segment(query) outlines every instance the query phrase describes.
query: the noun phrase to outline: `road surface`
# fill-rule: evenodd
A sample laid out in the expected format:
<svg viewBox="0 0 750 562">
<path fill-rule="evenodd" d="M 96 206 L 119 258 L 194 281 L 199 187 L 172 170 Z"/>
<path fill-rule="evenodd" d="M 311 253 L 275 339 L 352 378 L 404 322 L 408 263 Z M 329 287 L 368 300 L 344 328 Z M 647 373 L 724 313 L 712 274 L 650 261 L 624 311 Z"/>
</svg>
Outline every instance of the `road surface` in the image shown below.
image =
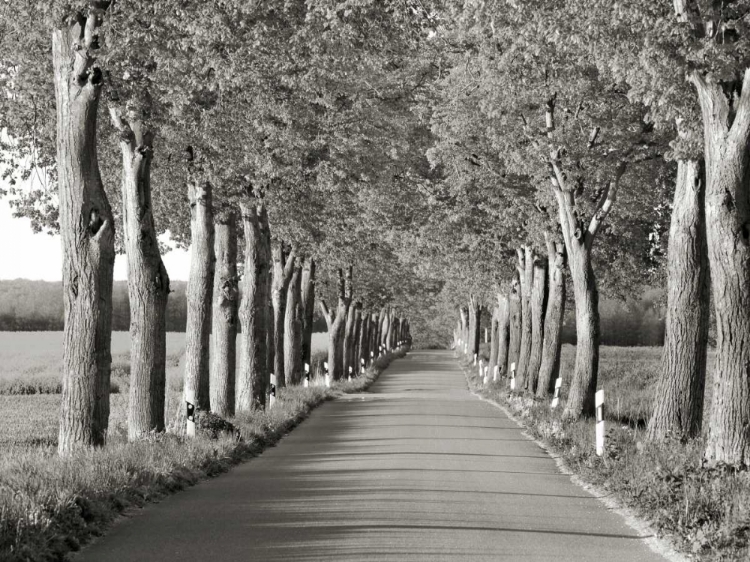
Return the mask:
<svg viewBox="0 0 750 562">
<path fill-rule="evenodd" d="M 646 562 L 662 560 L 624 520 L 559 472 L 553 460 L 498 409 L 469 394 L 464 376 L 448 352 L 411 352 L 408 357 L 394 362 L 367 393 L 347 396 L 321 406 L 286 438 L 260 456 L 215 479 L 207 481 L 118 521 L 106 536 L 83 550 L 76 562 L 173 561 L 471 561 L 496 560 Z"/>
</svg>

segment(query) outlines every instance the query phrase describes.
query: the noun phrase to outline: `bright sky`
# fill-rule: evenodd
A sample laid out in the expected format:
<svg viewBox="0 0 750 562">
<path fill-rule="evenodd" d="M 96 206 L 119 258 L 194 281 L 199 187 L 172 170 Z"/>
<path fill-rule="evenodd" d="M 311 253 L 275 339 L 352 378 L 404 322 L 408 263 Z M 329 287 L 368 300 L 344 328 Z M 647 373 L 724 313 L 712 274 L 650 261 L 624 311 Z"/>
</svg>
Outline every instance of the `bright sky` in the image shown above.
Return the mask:
<svg viewBox="0 0 750 562">
<path fill-rule="evenodd" d="M 62 277 L 62 255 L 60 237 L 46 234 L 34 234 L 30 226 L 30 219 L 14 218 L 7 200 L 0 198 L 0 279 L 8 279 L 25 278 L 35 280 L 60 281 Z M 187 280 L 189 269 L 189 252 L 174 249 L 162 257 L 171 280 Z M 124 255 L 117 255 L 114 273 L 114 280 L 127 280 L 127 265 Z M 166 243 L 169 238 L 162 238 Z"/>
</svg>

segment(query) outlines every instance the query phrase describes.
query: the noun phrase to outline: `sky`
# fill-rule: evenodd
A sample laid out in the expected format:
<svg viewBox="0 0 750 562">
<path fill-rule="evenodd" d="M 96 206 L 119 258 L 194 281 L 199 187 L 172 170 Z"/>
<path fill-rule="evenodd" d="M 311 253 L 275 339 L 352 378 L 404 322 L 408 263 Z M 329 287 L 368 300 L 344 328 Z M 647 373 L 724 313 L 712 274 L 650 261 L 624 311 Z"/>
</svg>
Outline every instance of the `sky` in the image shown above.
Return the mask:
<svg viewBox="0 0 750 562">
<path fill-rule="evenodd" d="M 44 233 L 34 234 L 30 225 L 30 220 L 22 218 L 14 218 L 7 200 L 0 198 L 0 280 L 23 278 L 35 280 L 58 281 L 62 280 L 62 254 L 60 237 Z M 189 269 L 189 251 L 173 250 L 162 257 L 171 280 L 187 280 Z M 125 255 L 117 255 L 114 273 L 114 280 L 127 280 L 127 267 Z M 160 238 L 168 244 L 168 238 Z"/>
</svg>

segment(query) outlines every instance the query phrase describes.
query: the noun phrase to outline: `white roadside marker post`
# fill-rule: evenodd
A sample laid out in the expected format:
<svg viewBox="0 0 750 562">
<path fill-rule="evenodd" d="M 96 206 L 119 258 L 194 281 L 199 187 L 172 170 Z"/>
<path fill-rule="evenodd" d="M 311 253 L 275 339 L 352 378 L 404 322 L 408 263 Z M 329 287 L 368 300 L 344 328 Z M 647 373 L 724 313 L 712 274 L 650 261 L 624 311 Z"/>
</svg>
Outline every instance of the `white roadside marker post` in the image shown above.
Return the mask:
<svg viewBox="0 0 750 562">
<path fill-rule="evenodd" d="M 305 375 L 303 384 L 304 388 L 308 388 L 310 383 L 310 365 L 307 363 L 305 363 L 304 366 Z"/>
<path fill-rule="evenodd" d="M 465 342 L 464 345 L 464 353 L 465 355 L 468 354 L 468 343 Z"/>
<path fill-rule="evenodd" d="M 188 391 L 186 398 L 186 410 L 187 414 L 186 431 L 186 435 L 189 437 L 195 437 L 196 433 L 195 414 L 195 400 L 193 391 Z"/>
<path fill-rule="evenodd" d="M 352 374 L 353 370 L 352 366 L 349 366 L 348 369 L 348 382 L 351 382 L 352 378 Z"/>
<path fill-rule="evenodd" d="M 551 408 L 554 409 L 558 406 L 559 402 L 559 397 L 561 389 L 562 383 L 562 378 L 558 377 L 556 380 L 554 393 L 551 405 Z"/>
<path fill-rule="evenodd" d="M 270 376 L 269 402 L 269 408 L 271 408 L 275 405 L 276 399 L 276 376 L 272 373 Z"/>
<path fill-rule="evenodd" d="M 605 424 L 603 417 L 604 395 L 604 390 L 598 390 L 595 395 L 596 419 L 596 454 L 599 456 L 603 456 L 604 452 L 604 446 Z"/>
<path fill-rule="evenodd" d="M 484 368 L 484 377 L 483 382 L 485 386 L 488 384 L 489 380 L 489 368 L 490 367 L 486 366 Z"/>
<path fill-rule="evenodd" d="M 365 360 L 366 359 L 362 358 L 360 360 L 360 373 L 363 374 L 365 373 Z"/>
<path fill-rule="evenodd" d="M 499 366 L 495 364 L 494 368 L 493 377 L 493 381 L 496 382 L 497 380 L 499 370 Z"/>
<path fill-rule="evenodd" d="M 371 350 L 370 353 L 370 364 L 372 364 L 373 363 L 375 359 L 374 355 L 374 351 Z"/>
<path fill-rule="evenodd" d="M 326 388 L 330 388 L 331 386 L 331 382 L 330 378 L 328 362 L 326 360 L 323 365 L 324 365 L 324 379 Z"/>
<path fill-rule="evenodd" d="M 485 328 L 484 335 L 484 341 L 485 343 L 489 343 L 489 337 L 488 328 Z"/>
<path fill-rule="evenodd" d="M 515 376 L 516 370 L 516 363 L 512 361 L 511 368 L 511 375 L 510 386 L 511 390 L 515 390 L 516 384 Z"/>
<path fill-rule="evenodd" d="M 478 369 L 478 375 L 481 379 L 483 375 L 483 359 L 481 359 L 479 360 Z M 476 360 L 475 361 L 475 366 L 476 364 Z M 475 357 L 476 358 L 476 354 Z"/>
<path fill-rule="evenodd" d="M 474 358 L 473 361 L 474 366 L 478 365 L 477 364 L 477 353 L 474 353 L 473 358 Z"/>
</svg>

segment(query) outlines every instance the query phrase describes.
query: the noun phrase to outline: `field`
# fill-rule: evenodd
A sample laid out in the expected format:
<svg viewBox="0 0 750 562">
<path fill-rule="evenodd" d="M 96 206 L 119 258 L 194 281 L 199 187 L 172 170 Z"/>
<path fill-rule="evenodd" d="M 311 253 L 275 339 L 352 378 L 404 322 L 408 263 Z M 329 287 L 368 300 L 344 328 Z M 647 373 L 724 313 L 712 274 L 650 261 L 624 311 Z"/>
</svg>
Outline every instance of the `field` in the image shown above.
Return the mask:
<svg viewBox="0 0 750 562">
<path fill-rule="evenodd" d="M 0 446 L 4 449 L 8 446 L 23 447 L 34 446 L 55 447 L 57 442 L 58 412 L 61 388 L 59 368 L 62 356 L 63 332 L 0 332 L 0 408 L 6 420 L 0 429 Z M 126 435 L 127 392 L 129 369 L 129 336 L 127 332 L 114 332 L 112 340 L 112 384 L 110 430 L 111 435 Z M 167 333 L 167 364 L 168 408 L 172 405 L 182 387 L 182 375 L 181 360 L 184 354 L 184 333 Z M 315 333 L 313 337 L 313 353 L 327 349 L 327 333 Z"/>
</svg>

